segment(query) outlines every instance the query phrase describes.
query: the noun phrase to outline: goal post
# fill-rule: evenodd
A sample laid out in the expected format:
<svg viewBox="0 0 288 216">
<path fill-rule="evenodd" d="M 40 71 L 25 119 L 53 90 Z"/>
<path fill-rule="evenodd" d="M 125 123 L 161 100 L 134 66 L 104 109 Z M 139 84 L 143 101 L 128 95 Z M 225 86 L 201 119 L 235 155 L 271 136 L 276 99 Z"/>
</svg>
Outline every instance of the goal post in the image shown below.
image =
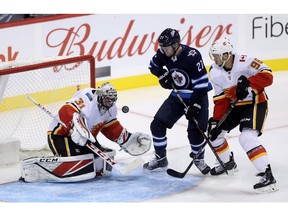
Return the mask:
<svg viewBox="0 0 288 216">
<path fill-rule="evenodd" d="M 66 100 L 70 99 L 77 90 L 89 87 L 95 87 L 96 79 L 95 58 L 90 55 L 84 55 L 73 57 L 51 57 L 36 59 L 17 61 L 4 62 L 0 64 L 0 139 L 3 140 L 15 139 L 20 140 L 21 144 L 20 149 L 23 151 L 38 151 L 48 148 L 47 141 L 47 130 L 51 120 L 49 116 L 45 114 L 25 97 L 29 95 L 40 103 L 46 106 L 52 113 L 56 115 L 60 107 L 64 104 Z"/>
</svg>

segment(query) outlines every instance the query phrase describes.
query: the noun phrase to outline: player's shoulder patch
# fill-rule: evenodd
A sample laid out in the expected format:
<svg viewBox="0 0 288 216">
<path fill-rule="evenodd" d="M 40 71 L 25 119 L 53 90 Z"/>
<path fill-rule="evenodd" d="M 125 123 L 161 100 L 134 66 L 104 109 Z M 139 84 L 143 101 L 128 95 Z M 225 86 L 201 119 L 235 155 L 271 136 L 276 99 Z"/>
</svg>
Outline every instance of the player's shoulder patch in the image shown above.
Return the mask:
<svg viewBox="0 0 288 216">
<path fill-rule="evenodd" d="M 85 95 L 88 97 L 89 101 L 92 101 L 93 99 L 93 97 L 88 91 Z"/>
<path fill-rule="evenodd" d="M 243 54 L 239 56 L 239 62 L 245 62 L 247 58 L 247 57 L 248 56 Z"/>
<path fill-rule="evenodd" d="M 195 49 L 190 47 L 191 48 L 187 50 L 187 57 L 191 56 L 192 57 L 196 57 L 194 56 L 198 55 L 199 51 L 198 53 L 198 50 Z"/>
<path fill-rule="evenodd" d="M 187 56 L 192 56 L 192 57 L 196 56 L 198 52 L 194 49 L 192 49 L 189 51 Z"/>
</svg>

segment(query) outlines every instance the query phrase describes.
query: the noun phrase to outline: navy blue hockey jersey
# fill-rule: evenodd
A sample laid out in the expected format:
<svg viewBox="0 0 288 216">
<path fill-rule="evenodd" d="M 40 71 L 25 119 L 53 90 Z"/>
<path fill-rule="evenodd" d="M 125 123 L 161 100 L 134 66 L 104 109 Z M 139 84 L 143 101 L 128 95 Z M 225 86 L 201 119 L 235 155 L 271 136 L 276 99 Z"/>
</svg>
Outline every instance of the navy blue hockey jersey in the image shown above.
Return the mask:
<svg viewBox="0 0 288 216">
<path fill-rule="evenodd" d="M 152 74 L 158 77 L 162 75 L 168 70 L 173 79 L 175 88 L 176 88 L 183 98 L 187 98 L 196 97 L 202 94 L 205 94 L 213 88 L 209 81 L 208 76 L 201 54 L 197 49 L 181 44 L 182 50 L 177 56 L 168 57 L 158 49 L 157 53 L 153 57 L 150 62 L 149 68 Z"/>
</svg>

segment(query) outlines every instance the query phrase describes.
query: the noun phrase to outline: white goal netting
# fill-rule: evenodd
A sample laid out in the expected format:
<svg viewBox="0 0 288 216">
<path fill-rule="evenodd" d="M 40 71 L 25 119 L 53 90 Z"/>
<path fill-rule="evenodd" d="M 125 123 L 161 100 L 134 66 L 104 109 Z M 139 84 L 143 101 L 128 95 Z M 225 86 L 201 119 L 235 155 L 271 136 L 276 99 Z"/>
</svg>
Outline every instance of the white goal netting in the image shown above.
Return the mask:
<svg viewBox="0 0 288 216">
<path fill-rule="evenodd" d="M 60 107 L 68 99 L 79 89 L 91 86 L 95 88 L 95 61 L 93 56 L 88 56 L 68 57 L 53 57 L 23 61 L 17 61 L 5 62 L 0 64 L 0 139 L 15 138 L 21 140 L 21 151 L 35 151 L 48 148 L 47 141 L 47 129 L 51 121 L 51 117 L 45 113 L 25 97 L 28 95 L 33 98 L 39 103 L 44 106 L 55 115 Z"/>
</svg>

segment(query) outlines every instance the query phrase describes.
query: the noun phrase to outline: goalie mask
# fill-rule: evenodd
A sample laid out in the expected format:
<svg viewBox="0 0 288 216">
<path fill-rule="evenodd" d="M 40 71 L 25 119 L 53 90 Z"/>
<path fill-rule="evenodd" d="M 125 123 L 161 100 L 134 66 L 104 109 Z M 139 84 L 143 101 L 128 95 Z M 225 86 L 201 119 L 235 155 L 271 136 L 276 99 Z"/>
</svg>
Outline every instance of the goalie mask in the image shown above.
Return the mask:
<svg viewBox="0 0 288 216">
<path fill-rule="evenodd" d="M 107 110 L 112 107 L 116 103 L 117 99 L 117 92 L 115 88 L 111 83 L 107 82 L 105 82 L 105 83 L 98 87 L 97 92 L 96 90 L 97 97 L 98 95 L 97 100 L 99 105 L 99 109 L 102 110 L 104 109 Z"/>
</svg>

